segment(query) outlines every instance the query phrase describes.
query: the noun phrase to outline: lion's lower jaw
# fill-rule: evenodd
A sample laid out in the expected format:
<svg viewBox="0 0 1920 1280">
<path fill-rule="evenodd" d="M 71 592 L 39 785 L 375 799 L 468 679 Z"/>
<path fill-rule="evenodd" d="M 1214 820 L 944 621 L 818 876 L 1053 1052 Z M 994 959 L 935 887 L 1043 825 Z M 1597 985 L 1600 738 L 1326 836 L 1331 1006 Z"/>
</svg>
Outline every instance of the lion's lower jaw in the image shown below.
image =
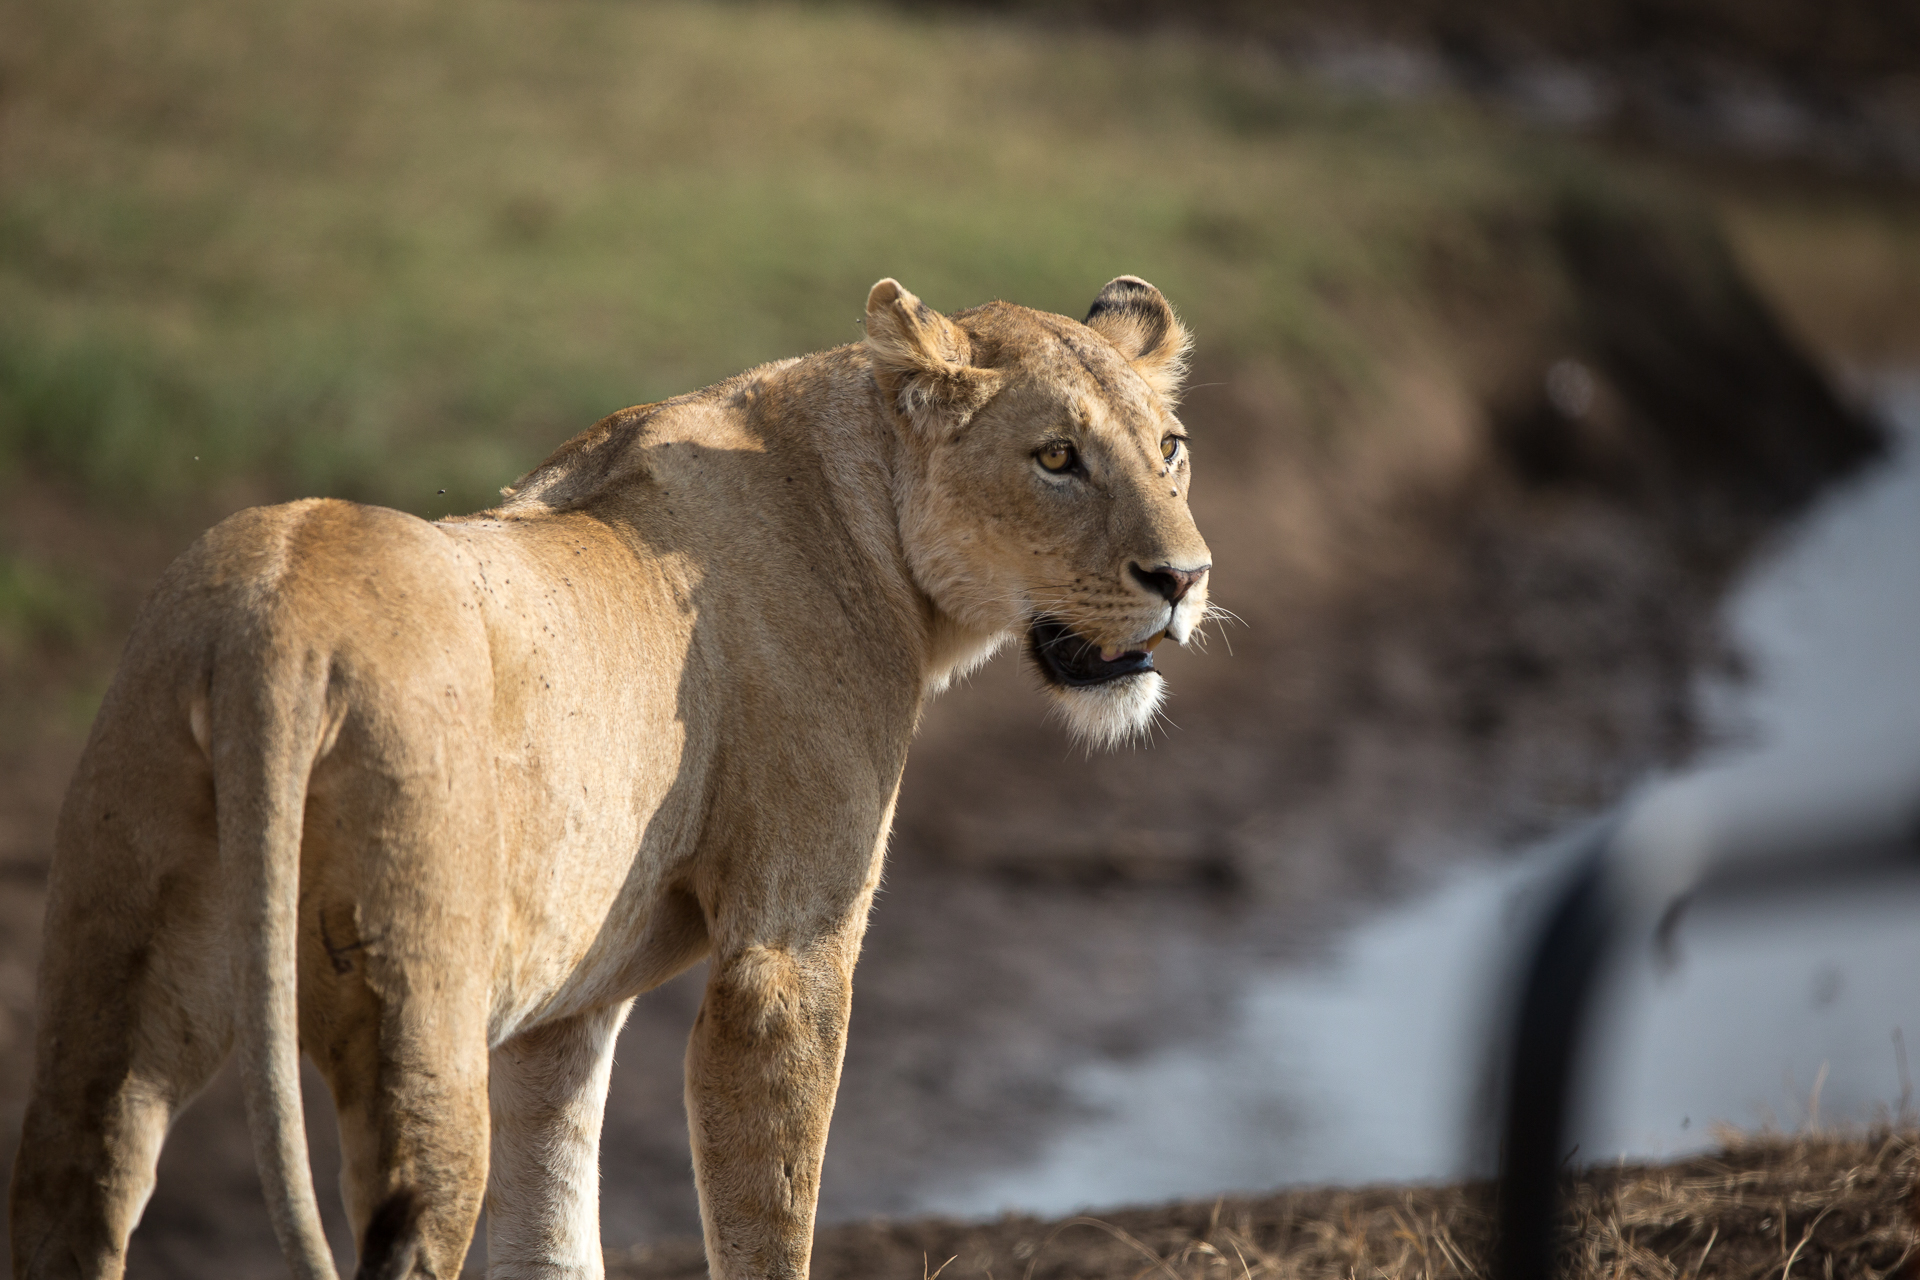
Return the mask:
<svg viewBox="0 0 1920 1280">
<path fill-rule="evenodd" d="M 1075 739 L 1093 748 L 1113 748 L 1147 733 L 1166 693 L 1165 680 L 1156 672 L 1151 671 L 1097 685 L 1078 687 L 1053 686 L 1050 690 L 1055 711 Z"/>
</svg>

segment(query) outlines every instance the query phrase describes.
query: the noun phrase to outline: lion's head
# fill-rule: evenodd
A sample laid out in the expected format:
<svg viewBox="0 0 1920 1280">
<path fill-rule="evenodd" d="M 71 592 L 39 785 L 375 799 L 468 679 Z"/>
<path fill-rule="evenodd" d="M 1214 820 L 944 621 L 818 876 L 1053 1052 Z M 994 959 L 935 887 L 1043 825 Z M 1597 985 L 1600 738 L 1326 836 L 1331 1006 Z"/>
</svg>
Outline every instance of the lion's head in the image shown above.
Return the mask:
<svg viewBox="0 0 1920 1280">
<path fill-rule="evenodd" d="M 999 302 L 944 317 L 889 278 L 874 286 L 867 303 L 867 341 L 878 386 L 899 420 L 906 445 L 898 497 L 907 558 L 917 581 L 954 633 L 954 668 L 983 656 L 1010 634 L 1024 635 L 1029 657 L 1073 733 L 1105 746 L 1145 730 L 1165 693 L 1151 653 L 1164 636 L 1186 645 L 1206 612 L 1210 555 L 1189 512 L 1190 459 L 1186 431 L 1173 413 L 1190 339 L 1159 291 L 1140 279 L 1123 275 L 1101 290 L 1084 322 Z"/>
</svg>

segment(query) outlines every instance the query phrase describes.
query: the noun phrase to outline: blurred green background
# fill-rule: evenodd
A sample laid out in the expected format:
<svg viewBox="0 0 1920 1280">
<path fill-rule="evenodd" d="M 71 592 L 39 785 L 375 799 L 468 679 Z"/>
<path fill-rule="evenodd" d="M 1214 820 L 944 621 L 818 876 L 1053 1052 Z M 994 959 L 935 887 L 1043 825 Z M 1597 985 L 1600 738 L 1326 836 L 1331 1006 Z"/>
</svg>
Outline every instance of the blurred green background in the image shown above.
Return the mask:
<svg viewBox="0 0 1920 1280">
<path fill-rule="evenodd" d="M 1451 223 L 1482 228 L 1574 183 L 1699 186 L 1680 166 L 1571 144 L 1444 93 L 1404 102 L 1341 88 L 1290 69 L 1258 43 L 1162 32 L 1153 38 L 989 16 L 834 5 L 636 3 L 629 0 L 366 0 L 267 6 L 224 0 L 97 0 L 0 9 L 0 477 L 56 484 L 76 499 L 137 515 L 229 493 L 252 499 L 327 492 L 434 516 L 479 506 L 561 440 L 611 409 L 694 388 L 756 362 L 854 340 L 865 288 L 890 273 L 944 309 L 1001 297 L 1076 315 L 1102 281 L 1123 270 L 1150 277 L 1185 311 L 1214 366 L 1277 361 L 1308 386 L 1365 389 L 1381 329 L 1423 298 L 1422 268 Z M 1867 236 L 1863 273 L 1915 262 L 1912 229 L 1868 196 L 1808 233 L 1798 198 L 1735 181 L 1711 193 L 1739 203 L 1788 271 L 1808 237 Z M 0 631 L 72 629 L 87 613 L 15 556 L 0 572 Z"/>
<path fill-rule="evenodd" d="M 1455 103 L 1401 108 L 1282 75 L 1270 56 L 1188 38 L 1152 40 L 843 6 L 642 4 L 611 0 L 411 0 L 282 6 L 113 0 L 81 6 L 14 6 L 0 37 L 10 51 L 0 234 L 0 466 L 31 469 L 116 503 L 157 504 L 240 472 L 265 476 L 276 491 L 340 493 L 431 515 L 478 506 L 560 440 L 613 408 L 694 388 L 760 361 L 855 340 L 865 289 L 890 274 L 945 309 L 1001 297 L 1077 315 L 1103 281 L 1123 270 L 1147 275 L 1182 306 L 1212 357 L 1278 352 L 1352 376 L 1366 360 L 1359 313 L 1404 290 L 1419 245 L 1441 220 L 1523 200 L 1572 161 Z"/>
</svg>

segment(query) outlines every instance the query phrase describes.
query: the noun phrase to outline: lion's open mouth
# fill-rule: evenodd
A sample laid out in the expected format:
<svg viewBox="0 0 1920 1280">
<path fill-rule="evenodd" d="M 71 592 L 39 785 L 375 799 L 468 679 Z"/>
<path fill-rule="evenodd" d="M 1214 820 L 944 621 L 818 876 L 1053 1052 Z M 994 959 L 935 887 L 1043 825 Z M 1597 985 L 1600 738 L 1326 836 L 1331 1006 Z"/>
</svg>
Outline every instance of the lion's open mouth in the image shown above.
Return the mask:
<svg viewBox="0 0 1920 1280">
<path fill-rule="evenodd" d="M 1121 651 L 1111 658 L 1104 656 L 1100 646 L 1083 638 L 1056 619 L 1042 616 L 1034 620 L 1028 632 L 1028 649 L 1044 677 L 1056 684 L 1067 687 L 1086 687 L 1152 671 L 1154 667 L 1150 641 L 1142 646 Z"/>
</svg>

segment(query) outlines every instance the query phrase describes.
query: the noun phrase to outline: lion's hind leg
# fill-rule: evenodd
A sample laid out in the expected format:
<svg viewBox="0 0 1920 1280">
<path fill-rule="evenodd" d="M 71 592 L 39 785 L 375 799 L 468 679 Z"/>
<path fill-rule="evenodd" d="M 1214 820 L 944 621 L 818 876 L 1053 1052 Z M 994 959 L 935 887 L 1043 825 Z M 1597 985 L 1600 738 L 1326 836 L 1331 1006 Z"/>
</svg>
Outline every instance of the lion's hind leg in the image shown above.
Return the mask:
<svg viewBox="0 0 1920 1280">
<path fill-rule="evenodd" d="M 331 990 L 317 988 L 302 1009 L 303 1036 L 335 1099 L 343 1154 L 342 1194 L 358 1245 L 358 1280 L 395 1280 L 416 1276 L 458 1276 L 482 1206 L 488 1168 L 487 1060 L 484 990 L 472 981 L 471 964 L 443 964 L 419 955 L 376 954 L 370 945 L 329 973 Z M 328 927 L 336 948 L 349 934 L 345 925 Z M 376 938 L 389 929 L 375 927 L 364 936 Z"/>
<path fill-rule="evenodd" d="M 154 1187 L 155 1167 L 170 1119 L 202 1088 L 228 1053 L 232 1038 L 230 958 L 220 928 L 220 900 L 210 821 L 166 824 L 121 782 L 88 778 L 87 762 L 63 812 L 48 908 L 48 947 L 40 975 L 36 1066 L 10 1193 L 13 1264 L 15 1277 L 118 1277 L 124 1270 L 127 1242 Z M 190 779 L 177 779 L 171 803 L 192 808 L 202 794 Z M 138 833 L 172 830 L 158 845 Z"/>
<path fill-rule="evenodd" d="M 300 986 L 301 1041 L 333 1092 L 343 1149 L 342 1191 L 359 1250 L 360 1280 L 458 1275 L 481 1211 L 488 1174 L 488 1022 L 498 943 L 497 846 L 479 734 L 463 731 L 366 734 L 350 720 L 339 751 L 316 770 L 303 865 Z"/>
</svg>

